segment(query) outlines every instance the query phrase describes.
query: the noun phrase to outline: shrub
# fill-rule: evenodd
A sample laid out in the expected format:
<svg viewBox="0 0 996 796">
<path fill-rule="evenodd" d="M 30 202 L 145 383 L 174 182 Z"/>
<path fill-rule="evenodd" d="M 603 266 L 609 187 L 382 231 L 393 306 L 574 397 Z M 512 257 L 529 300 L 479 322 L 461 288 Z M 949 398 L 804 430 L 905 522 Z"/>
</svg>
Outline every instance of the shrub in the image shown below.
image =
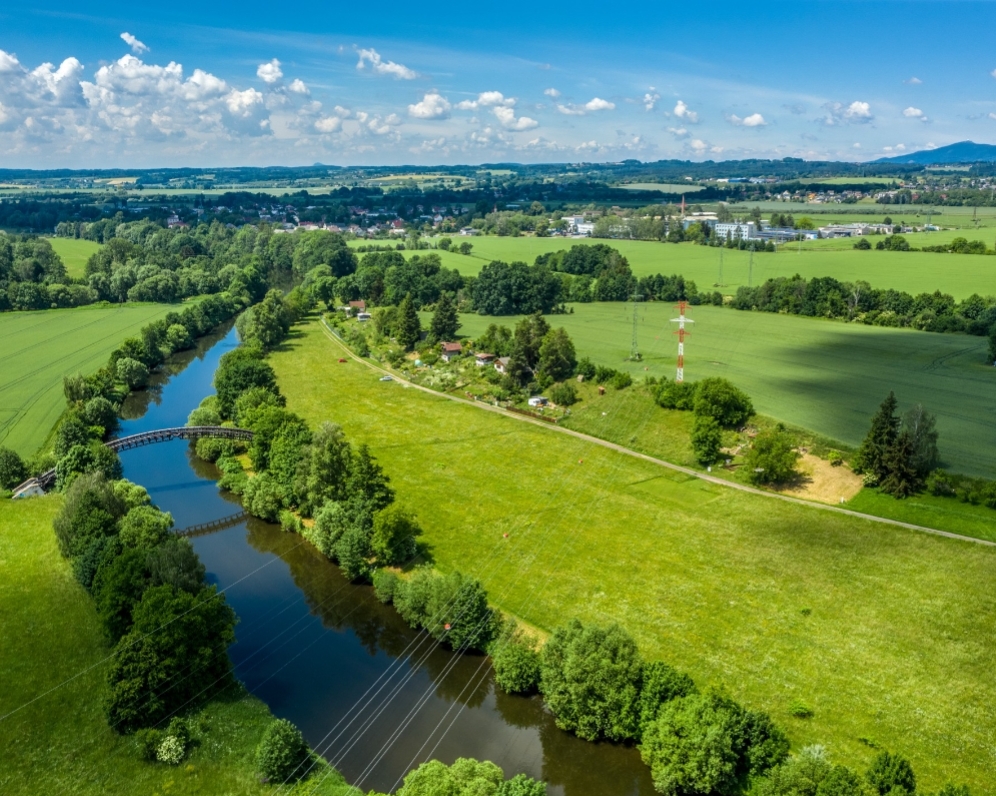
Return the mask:
<svg viewBox="0 0 996 796">
<path fill-rule="evenodd" d="M 641 738 L 649 726 L 657 717 L 663 705 L 675 699 L 698 693 L 697 688 L 689 675 L 680 672 L 664 662 L 654 661 L 644 665 L 641 675 L 641 684 L 638 704 L 640 736 Z"/>
<path fill-rule="evenodd" d="M 148 367 L 141 362 L 135 359 L 127 357 L 118 358 L 115 368 L 115 373 L 117 380 L 123 383 L 131 390 L 143 387 L 147 384 L 150 374 Z"/>
<path fill-rule="evenodd" d="M 521 773 L 500 784 L 494 796 L 544 796 L 547 792 L 546 784 L 542 781 L 537 781 Z"/>
<path fill-rule="evenodd" d="M 796 718 L 806 719 L 810 718 L 814 715 L 812 709 L 802 701 L 797 699 L 792 702 L 789 707 L 789 714 Z"/>
<path fill-rule="evenodd" d="M 11 489 L 22 483 L 28 477 L 28 470 L 22 458 L 10 448 L 0 447 L 0 489 Z"/>
<path fill-rule="evenodd" d="M 116 519 L 124 513 L 122 501 L 116 493 L 115 487 L 105 479 L 101 473 L 93 473 L 78 477 L 65 493 L 63 504 L 53 523 L 61 553 L 67 557 L 80 555 L 94 539 L 117 533 Z"/>
<path fill-rule="evenodd" d="M 931 472 L 926 479 L 926 489 L 931 495 L 938 496 L 951 496 L 955 494 L 955 488 L 951 478 L 945 471 L 939 469 Z"/>
<path fill-rule="evenodd" d="M 707 378 L 697 384 L 693 408 L 697 415 L 713 417 L 721 426 L 732 427 L 742 425 L 754 412 L 752 402 L 747 395 L 724 378 Z"/>
<path fill-rule="evenodd" d="M 222 420 L 220 415 L 216 408 L 213 407 L 199 406 L 192 411 L 188 417 L 187 426 L 216 426 L 221 424 Z M 201 438 L 207 440 L 211 438 Z M 220 440 L 211 440 L 214 441 L 222 441 Z"/>
<path fill-rule="evenodd" d="M 662 381 L 656 396 L 656 401 L 662 408 L 687 411 L 692 410 L 694 405 L 696 390 L 695 384 L 687 382 L 676 382 Z"/>
<path fill-rule="evenodd" d="M 895 788 L 911 796 L 916 793 L 916 779 L 912 766 L 908 760 L 884 750 L 875 758 L 866 774 L 866 780 L 880 796 L 896 796 Z"/>
<path fill-rule="evenodd" d="M 266 729 L 256 751 L 256 764 L 258 772 L 266 782 L 278 784 L 299 779 L 306 775 L 310 755 L 310 751 L 300 731 L 290 721 L 279 719 L 272 722 Z"/>
<path fill-rule="evenodd" d="M 754 440 L 753 444 L 745 456 L 744 465 L 750 481 L 755 484 L 784 483 L 797 475 L 795 467 L 799 455 L 793 448 L 792 440 L 788 433 L 775 429 L 760 432 Z"/>
<path fill-rule="evenodd" d="M 242 495 L 245 509 L 254 516 L 272 522 L 277 521 L 280 511 L 284 505 L 284 490 L 274 477 L 267 472 L 263 472 L 248 479 L 244 486 Z"/>
<path fill-rule="evenodd" d="M 628 372 L 618 371 L 612 376 L 610 382 L 611 386 L 617 390 L 620 390 L 631 386 L 633 382 L 632 377 Z"/>
<path fill-rule="evenodd" d="M 371 530 L 363 524 L 354 522 L 340 537 L 334 548 L 335 557 L 348 580 L 355 581 L 368 578 L 371 570 L 370 559 L 372 553 L 371 546 Z"/>
<path fill-rule="evenodd" d="M 494 637 L 497 629 L 495 616 L 487 602 L 487 596 L 480 582 L 456 572 L 441 577 L 426 569 L 419 569 L 410 580 L 400 582 L 394 596 L 394 603 L 402 617 L 411 627 L 424 627 L 435 639 L 448 643 L 453 649 L 462 650 L 472 649 L 483 650 Z"/>
<path fill-rule="evenodd" d="M 183 760 L 186 751 L 185 747 L 177 737 L 172 735 L 166 735 L 162 740 L 156 751 L 156 759 L 160 762 L 170 765 L 178 765 Z"/>
<path fill-rule="evenodd" d="M 379 565 L 392 565 L 401 564 L 414 557 L 417 551 L 416 539 L 422 532 L 413 514 L 396 504 L 392 504 L 374 514 L 371 547 Z"/>
<path fill-rule="evenodd" d="M 542 650 L 542 660 L 540 689 L 547 705 L 555 716 L 557 727 L 570 731 L 587 740 L 609 739 L 620 741 L 635 738 L 638 731 L 637 708 L 639 679 L 642 665 L 634 640 L 619 626 L 614 624 L 606 628 L 584 625 L 575 619 L 565 626 L 557 628 Z"/>
<path fill-rule="evenodd" d="M 571 406 L 577 402 L 577 390 L 574 384 L 569 382 L 556 384 L 550 389 L 549 394 L 550 400 L 555 404 L 565 406 Z"/>
<path fill-rule="evenodd" d="M 859 776 L 849 769 L 843 766 L 834 766 L 824 779 L 820 783 L 816 791 L 816 796 L 853 796 L 867 792 Z"/>
<path fill-rule="evenodd" d="M 87 446 L 91 439 L 90 429 L 78 412 L 73 411 L 67 414 L 57 429 L 55 443 L 55 454 L 59 458 L 65 457 L 74 446 Z"/>
<path fill-rule="evenodd" d="M 384 569 L 378 569 L 373 574 L 372 580 L 374 591 L 376 596 L 382 603 L 389 604 L 393 601 L 401 580 L 394 572 Z"/>
<path fill-rule="evenodd" d="M 157 759 L 157 753 L 163 738 L 163 733 L 159 730 L 151 728 L 146 728 L 136 731 L 135 736 L 135 744 L 136 750 L 140 759 L 147 762 L 155 762 Z"/>
<path fill-rule="evenodd" d="M 577 374 L 583 376 L 587 380 L 594 379 L 598 370 L 588 357 L 584 357 L 578 362 L 576 370 Z"/>
<path fill-rule="evenodd" d="M 339 539 L 352 524 L 350 517 L 342 503 L 332 500 L 328 500 L 322 505 L 321 509 L 317 512 L 313 526 L 303 528 L 302 535 L 307 539 L 328 558 L 333 558 L 335 547 Z"/>
<path fill-rule="evenodd" d="M 140 506 L 130 510 L 121 520 L 119 534 L 122 544 L 128 547 L 150 550 L 163 543 L 170 535 L 170 531 L 173 526 L 173 519 L 171 514 L 159 510 L 151 506 Z"/>
<path fill-rule="evenodd" d="M 541 668 L 540 656 L 533 645 L 525 639 L 512 637 L 499 643 L 497 651 L 491 656 L 495 675 L 495 681 L 500 688 L 507 693 L 516 694 L 527 694 L 535 692 L 539 687 Z"/>
<path fill-rule="evenodd" d="M 697 461 L 702 465 L 710 465 L 719 458 L 722 444 L 722 430 L 716 419 L 708 415 L 697 415 L 694 421 L 691 437 L 691 445 Z"/>
<path fill-rule="evenodd" d="M 83 420 L 90 426 L 99 426 L 106 432 L 112 431 L 117 425 L 118 420 L 116 407 L 106 398 L 99 396 L 88 400 L 82 410 Z"/>
<path fill-rule="evenodd" d="M 231 456 L 235 454 L 235 446 L 232 440 L 213 437 L 200 437 L 195 444 L 195 451 L 197 456 L 205 461 L 216 462 L 224 456 Z M 202 410 L 196 410 L 191 416 L 192 420 L 195 413 Z"/>
<path fill-rule="evenodd" d="M 282 510 L 279 514 L 279 523 L 283 532 L 290 533 L 300 533 L 303 528 L 303 524 L 299 517 L 290 510 Z"/>
</svg>

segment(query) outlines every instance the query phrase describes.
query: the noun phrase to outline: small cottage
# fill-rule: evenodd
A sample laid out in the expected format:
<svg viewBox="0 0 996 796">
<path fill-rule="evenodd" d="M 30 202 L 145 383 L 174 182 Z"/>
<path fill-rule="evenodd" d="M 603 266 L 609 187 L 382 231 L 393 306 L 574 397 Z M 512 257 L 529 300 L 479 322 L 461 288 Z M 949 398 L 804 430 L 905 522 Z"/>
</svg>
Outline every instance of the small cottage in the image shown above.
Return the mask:
<svg viewBox="0 0 996 796">
<path fill-rule="evenodd" d="M 510 357 L 501 357 L 494 361 L 494 367 L 499 373 L 506 374 L 508 366 L 510 361 Z"/>
<path fill-rule="evenodd" d="M 494 354 L 478 352 L 480 353 L 475 354 L 475 363 L 477 367 L 484 367 L 493 363 L 495 359 L 495 355 Z"/>
<path fill-rule="evenodd" d="M 462 355 L 462 345 L 457 342 L 443 342 L 441 345 L 441 357 L 445 362 L 449 362 L 454 359 Z"/>
</svg>

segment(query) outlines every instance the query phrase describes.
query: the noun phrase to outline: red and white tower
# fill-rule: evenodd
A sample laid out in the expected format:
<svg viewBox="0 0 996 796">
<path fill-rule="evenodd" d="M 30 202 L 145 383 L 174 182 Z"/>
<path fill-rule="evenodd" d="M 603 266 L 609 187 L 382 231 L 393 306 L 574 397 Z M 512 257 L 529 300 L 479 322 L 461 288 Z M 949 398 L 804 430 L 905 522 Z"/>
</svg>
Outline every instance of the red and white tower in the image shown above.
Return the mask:
<svg viewBox="0 0 996 796">
<path fill-rule="evenodd" d="M 675 333 L 679 337 L 678 346 L 677 368 L 675 382 L 683 382 L 684 350 L 684 341 L 685 337 L 688 333 L 685 328 L 685 323 L 695 323 L 692 319 L 686 318 L 685 313 L 687 302 L 681 301 L 675 306 L 679 311 L 679 317 L 671 320 L 678 323 L 678 329 Z"/>
</svg>

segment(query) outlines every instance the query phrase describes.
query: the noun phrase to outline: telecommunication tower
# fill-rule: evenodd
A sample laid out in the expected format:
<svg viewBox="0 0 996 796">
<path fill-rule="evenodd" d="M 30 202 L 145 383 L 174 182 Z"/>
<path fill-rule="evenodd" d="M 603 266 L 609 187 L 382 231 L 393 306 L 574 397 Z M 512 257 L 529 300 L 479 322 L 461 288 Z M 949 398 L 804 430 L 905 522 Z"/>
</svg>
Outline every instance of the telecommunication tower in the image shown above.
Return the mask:
<svg viewBox="0 0 996 796">
<path fill-rule="evenodd" d="M 686 301 L 681 301 L 675 306 L 679 311 L 679 317 L 671 320 L 678 323 L 678 330 L 674 333 L 678 335 L 678 347 L 677 368 L 675 382 L 683 382 L 684 348 L 684 341 L 685 337 L 688 333 L 685 328 L 685 323 L 695 323 L 684 315 L 687 305 Z"/>
</svg>

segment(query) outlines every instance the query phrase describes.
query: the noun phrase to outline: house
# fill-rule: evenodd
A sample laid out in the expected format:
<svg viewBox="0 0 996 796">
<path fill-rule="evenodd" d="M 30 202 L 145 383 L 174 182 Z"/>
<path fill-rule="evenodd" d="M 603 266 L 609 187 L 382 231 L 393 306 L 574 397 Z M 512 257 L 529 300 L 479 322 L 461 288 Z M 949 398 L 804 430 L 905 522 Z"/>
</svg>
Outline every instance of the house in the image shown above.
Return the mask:
<svg viewBox="0 0 996 796">
<path fill-rule="evenodd" d="M 364 300 L 357 300 L 355 301 L 349 301 L 348 303 L 350 308 L 360 311 L 366 311 L 366 305 Z"/>
<path fill-rule="evenodd" d="M 480 352 L 475 355 L 475 364 L 479 367 L 483 367 L 493 363 L 496 358 L 494 354 Z"/>
<path fill-rule="evenodd" d="M 478 234 L 477 230 L 471 227 L 465 227 L 460 230 L 459 234 L 462 236 L 474 236 Z"/>
<path fill-rule="evenodd" d="M 500 373 L 505 374 L 510 361 L 510 357 L 499 357 L 494 362 L 495 371 L 496 370 Z"/>
<path fill-rule="evenodd" d="M 719 240 L 753 240 L 757 239 L 757 225 L 752 221 L 746 222 L 716 223 L 714 227 L 716 235 Z"/>
<path fill-rule="evenodd" d="M 532 407 L 542 407 L 548 405 L 548 399 L 543 396 L 533 396 L 528 399 L 528 404 Z"/>
<path fill-rule="evenodd" d="M 445 362 L 449 362 L 454 359 L 462 355 L 462 345 L 458 342 L 443 342 L 441 345 L 441 357 Z"/>
<path fill-rule="evenodd" d="M 359 322 L 370 321 L 372 318 L 372 314 L 365 312 L 359 312 L 356 317 Z"/>
</svg>

